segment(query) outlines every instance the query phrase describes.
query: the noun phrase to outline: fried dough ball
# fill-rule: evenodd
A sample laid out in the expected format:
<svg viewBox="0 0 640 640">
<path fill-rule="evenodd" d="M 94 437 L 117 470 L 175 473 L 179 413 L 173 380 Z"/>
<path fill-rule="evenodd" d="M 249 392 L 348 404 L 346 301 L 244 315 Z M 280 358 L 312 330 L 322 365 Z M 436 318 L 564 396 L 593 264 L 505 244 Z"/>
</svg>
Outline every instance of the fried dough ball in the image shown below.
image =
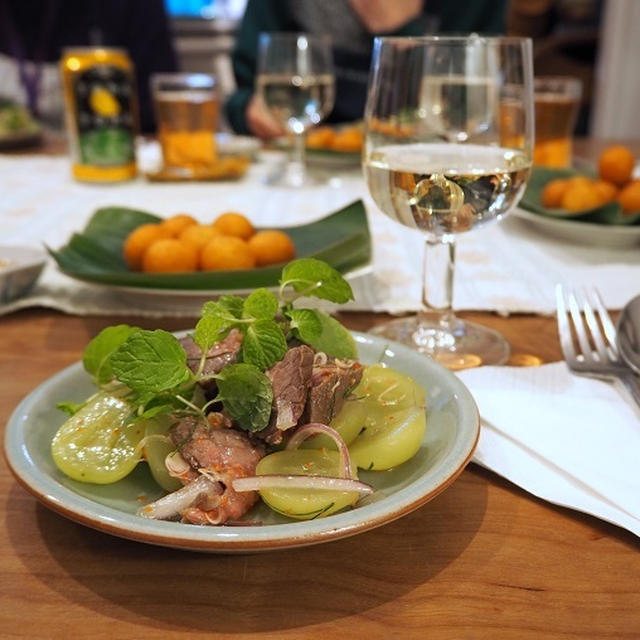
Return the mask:
<svg viewBox="0 0 640 640">
<path fill-rule="evenodd" d="M 203 247 L 215 237 L 222 235 L 213 226 L 197 224 L 186 227 L 178 237 L 182 241 L 191 243 L 200 251 Z"/>
<path fill-rule="evenodd" d="M 290 237 L 284 232 L 277 230 L 266 230 L 258 232 L 248 240 L 249 248 L 254 257 L 257 266 L 262 266 L 284 262 L 292 259 L 295 255 L 295 247 Z"/>
<path fill-rule="evenodd" d="M 161 224 L 162 227 L 168 231 L 170 236 L 174 237 L 178 237 L 183 230 L 188 227 L 197 224 L 197 221 L 191 216 L 187 214 L 177 214 L 164 220 Z"/>
<path fill-rule="evenodd" d="M 334 138 L 334 132 L 329 126 L 315 128 L 308 134 L 306 142 L 307 146 L 314 148 L 331 148 Z"/>
<path fill-rule="evenodd" d="M 601 198 L 593 183 L 587 179 L 587 182 L 577 182 L 569 185 L 561 200 L 561 207 L 572 212 L 576 212 L 591 209 L 601 205 Z"/>
<path fill-rule="evenodd" d="M 123 247 L 123 253 L 126 264 L 133 270 L 138 271 L 142 268 L 143 257 L 146 251 L 152 244 L 160 239 L 168 237 L 168 231 L 159 224 L 150 223 L 139 226 L 130 233 L 125 240 Z"/>
<path fill-rule="evenodd" d="M 635 159 L 631 150 L 623 145 L 617 145 L 605 149 L 600 156 L 599 161 L 599 174 L 602 179 L 613 183 L 619 186 L 623 185 L 629 181 L 635 164 Z"/>
<path fill-rule="evenodd" d="M 256 262 L 247 242 L 237 237 L 219 235 L 206 244 L 200 252 L 200 267 L 204 270 L 217 270 L 250 269 L 256 266 Z"/>
<path fill-rule="evenodd" d="M 363 134 L 358 128 L 349 128 L 335 134 L 331 147 L 335 150 L 346 152 L 357 152 L 361 150 L 363 145 Z"/>
<path fill-rule="evenodd" d="M 155 241 L 144 253 L 142 268 L 145 273 L 160 273 L 189 272 L 196 271 L 198 266 L 198 250 L 193 245 L 174 238 L 166 238 Z"/>
<path fill-rule="evenodd" d="M 607 181 L 601 180 L 596 180 L 593 184 L 601 198 L 603 204 L 614 201 L 618 194 L 618 189 L 615 184 Z"/>
<path fill-rule="evenodd" d="M 229 212 L 219 215 L 213 223 L 213 227 L 221 233 L 225 235 L 237 237 L 247 241 L 255 232 L 252 223 L 246 217 L 241 214 L 233 212 Z"/>
<path fill-rule="evenodd" d="M 543 206 L 547 208 L 557 208 L 561 207 L 562 199 L 569 186 L 569 183 L 567 179 L 553 179 L 546 184 L 542 192 L 542 197 L 541 197 Z"/>
<path fill-rule="evenodd" d="M 625 186 L 620 192 L 617 199 L 622 209 L 625 214 L 640 212 L 640 180 L 634 180 Z"/>
</svg>

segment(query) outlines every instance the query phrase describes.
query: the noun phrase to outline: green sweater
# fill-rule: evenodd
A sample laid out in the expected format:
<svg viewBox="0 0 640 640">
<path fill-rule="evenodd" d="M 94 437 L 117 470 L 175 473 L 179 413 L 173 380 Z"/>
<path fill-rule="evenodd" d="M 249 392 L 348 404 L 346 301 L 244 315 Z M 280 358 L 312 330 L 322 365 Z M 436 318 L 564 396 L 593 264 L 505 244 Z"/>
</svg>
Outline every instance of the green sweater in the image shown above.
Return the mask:
<svg viewBox="0 0 640 640">
<path fill-rule="evenodd" d="M 505 0 L 425 0 L 425 10 L 422 15 L 406 24 L 392 34 L 363 34 L 364 48 L 350 47 L 335 41 L 333 48 L 334 64 L 336 71 L 336 103 L 328 122 L 346 122 L 361 119 L 363 115 L 373 38 L 378 35 L 416 36 L 431 33 L 468 33 L 501 34 L 504 29 Z M 229 124 L 237 133 L 250 134 L 245 118 L 245 110 L 254 91 L 257 55 L 258 37 L 261 32 L 313 32 L 313 28 L 302 24 L 296 18 L 296 11 L 291 9 L 290 3 L 303 0 L 249 0 L 237 36 L 232 58 L 237 89 L 226 102 L 225 111 Z M 336 3 L 346 4 L 344 0 L 318 0 L 324 7 Z M 345 7 L 340 5 L 339 10 L 345 11 Z"/>
</svg>

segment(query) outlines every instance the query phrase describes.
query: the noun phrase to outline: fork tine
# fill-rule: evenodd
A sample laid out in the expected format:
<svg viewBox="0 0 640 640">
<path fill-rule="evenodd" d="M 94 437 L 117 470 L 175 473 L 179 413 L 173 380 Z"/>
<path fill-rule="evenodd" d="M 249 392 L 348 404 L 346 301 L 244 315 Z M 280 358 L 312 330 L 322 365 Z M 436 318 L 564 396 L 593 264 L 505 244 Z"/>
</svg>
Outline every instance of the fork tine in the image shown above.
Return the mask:
<svg viewBox="0 0 640 640">
<path fill-rule="evenodd" d="M 562 350 L 566 361 L 570 362 L 576 360 L 576 353 L 574 348 L 570 325 L 568 317 L 568 310 L 565 303 L 563 288 L 561 284 L 556 284 L 556 299 L 557 319 L 558 331 Z"/>
<path fill-rule="evenodd" d="M 601 362 L 605 362 L 609 361 L 610 357 L 604 338 L 602 330 L 594 312 L 590 299 L 592 297 L 588 291 L 583 288 L 583 295 L 584 301 L 582 305 L 587 325 L 597 352 Z"/>
<path fill-rule="evenodd" d="M 594 288 L 592 292 L 592 301 L 599 316 L 601 324 L 608 342 L 608 346 L 612 351 L 616 359 L 618 357 L 618 353 L 616 333 L 616 329 L 597 289 Z"/>
<path fill-rule="evenodd" d="M 570 290 L 568 294 L 568 301 L 569 309 L 575 332 L 583 357 L 585 361 L 593 362 L 595 360 L 592 351 L 588 338 L 585 324 L 583 319 L 581 313 L 576 294 L 573 290 Z"/>
</svg>

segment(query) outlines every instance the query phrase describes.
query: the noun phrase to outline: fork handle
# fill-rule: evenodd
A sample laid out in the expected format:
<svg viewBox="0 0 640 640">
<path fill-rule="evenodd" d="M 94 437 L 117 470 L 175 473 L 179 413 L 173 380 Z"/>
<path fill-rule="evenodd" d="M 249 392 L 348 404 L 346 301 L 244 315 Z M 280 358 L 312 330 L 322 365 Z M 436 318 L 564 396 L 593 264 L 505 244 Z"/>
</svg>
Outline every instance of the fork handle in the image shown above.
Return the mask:
<svg viewBox="0 0 640 640">
<path fill-rule="evenodd" d="M 634 373 L 630 372 L 628 373 L 623 373 L 619 375 L 619 378 L 640 409 L 640 379 Z"/>
</svg>

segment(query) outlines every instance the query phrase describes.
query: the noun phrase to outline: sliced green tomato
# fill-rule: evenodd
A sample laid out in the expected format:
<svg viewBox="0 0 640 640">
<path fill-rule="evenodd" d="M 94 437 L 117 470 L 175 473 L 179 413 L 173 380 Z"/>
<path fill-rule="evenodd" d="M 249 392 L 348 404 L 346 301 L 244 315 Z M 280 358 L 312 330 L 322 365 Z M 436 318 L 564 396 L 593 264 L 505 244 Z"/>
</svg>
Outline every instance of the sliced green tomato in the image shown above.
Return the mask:
<svg viewBox="0 0 640 640">
<path fill-rule="evenodd" d="M 427 392 L 408 376 L 378 363 L 365 368 L 361 381 L 352 394 L 354 398 L 347 401 L 330 424 L 342 437 L 348 446 L 353 460 L 359 468 L 381 470 L 397 466 L 414 456 L 419 448 L 426 429 L 425 400 Z M 324 448 L 336 451 L 336 444 L 323 433 L 309 438 L 302 444 L 302 448 Z"/>
<path fill-rule="evenodd" d="M 360 383 L 353 393 L 356 397 L 365 398 L 379 407 L 390 409 L 401 409 L 419 406 L 424 407 L 426 395 L 425 390 L 410 377 L 380 364 L 374 364 L 366 368 Z"/>
<path fill-rule="evenodd" d="M 426 430 L 426 415 L 424 407 L 413 407 L 396 411 L 380 411 L 376 415 L 370 414 L 367 421 L 367 427 L 349 446 L 352 461 L 360 468 L 368 470 L 385 470 L 396 466 L 408 460 L 416 454 L 420 447 Z"/>
<path fill-rule="evenodd" d="M 333 491 L 322 489 L 282 489 L 271 488 L 260 490 L 261 499 L 274 510 L 288 517 L 304 520 L 327 516 L 355 503 L 359 496 L 358 492 Z M 262 458 L 257 466 L 256 475 L 265 475 L 269 474 L 323 476 L 338 477 L 340 472 L 340 457 L 337 451 L 328 451 L 324 449 L 299 449 L 279 451 Z"/>
<path fill-rule="evenodd" d="M 337 431 L 347 445 L 354 440 L 363 428 L 366 420 L 368 407 L 366 402 L 358 399 L 347 399 L 338 413 L 329 425 Z M 328 436 L 324 434 L 316 434 L 306 439 L 299 447 L 309 449 L 318 449 L 325 448 L 331 450 L 337 450 L 336 442 Z"/>
<path fill-rule="evenodd" d="M 166 456 L 176 451 L 175 447 L 168 437 L 168 430 L 175 421 L 171 416 L 165 415 L 156 418 L 152 418 L 144 421 L 145 434 L 144 449 L 144 453 L 151 473 L 155 481 L 165 490 L 169 492 L 175 491 L 183 486 L 179 480 L 168 473 L 165 463 Z"/>
<path fill-rule="evenodd" d="M 100 392 L 90 398 L 84 406 L 61 426 L 52 441 L 51 450 L 54 461 L 60 470 L 73 479 L 85 483 L 106 484 L 116 482 L 130 473 L 141 458 L 141 452 L 137 446 L 144 435 L 144 425 L 139 421 L 129 422 L 133 410 L 127 402 L 105 393 Z"/>
</svg>

